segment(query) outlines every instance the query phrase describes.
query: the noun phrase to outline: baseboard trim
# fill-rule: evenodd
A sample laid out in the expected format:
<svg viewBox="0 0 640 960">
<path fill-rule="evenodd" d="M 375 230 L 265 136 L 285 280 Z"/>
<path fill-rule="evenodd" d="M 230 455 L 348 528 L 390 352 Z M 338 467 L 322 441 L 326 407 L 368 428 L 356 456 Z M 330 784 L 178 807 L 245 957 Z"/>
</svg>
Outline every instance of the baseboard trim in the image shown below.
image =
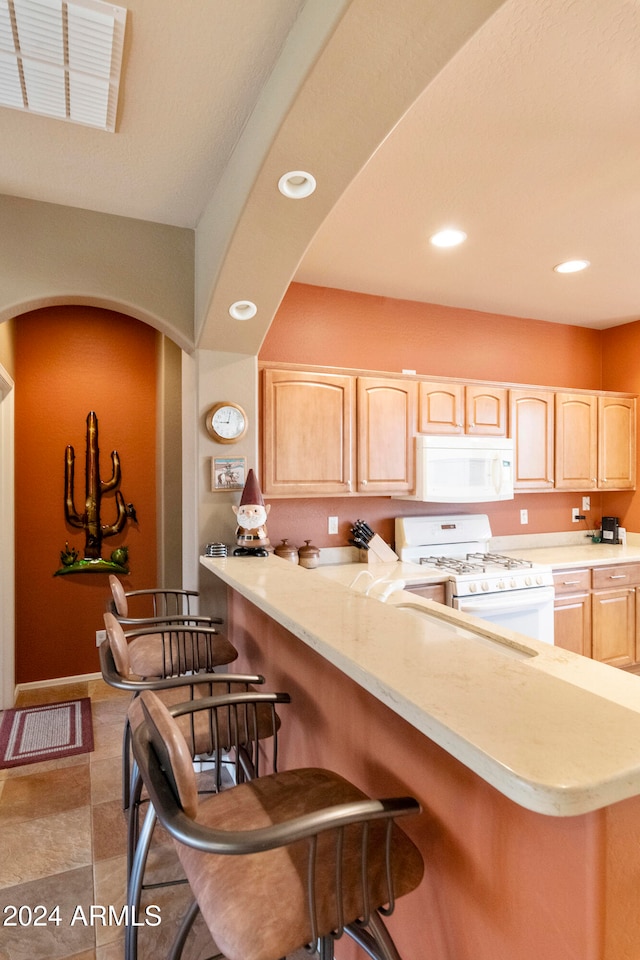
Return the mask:
<svg viewBox="0 0 640 960">
<path fill-rule="evenodd" d="M 102 679 L 102 672 L 73 676 L 21 683 L 16 685 L 14 697 L 23 691 L 46 687 L 50 687 L 90 681 Z"/>
</svg>

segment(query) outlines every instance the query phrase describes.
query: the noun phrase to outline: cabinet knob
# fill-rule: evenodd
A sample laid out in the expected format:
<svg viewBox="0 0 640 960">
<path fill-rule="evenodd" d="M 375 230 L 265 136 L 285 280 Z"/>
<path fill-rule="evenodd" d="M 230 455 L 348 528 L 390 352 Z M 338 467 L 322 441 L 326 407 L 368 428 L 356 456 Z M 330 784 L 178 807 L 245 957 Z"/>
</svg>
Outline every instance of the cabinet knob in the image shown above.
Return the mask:
<svg viewBox="0 0 640 960">
<path fill-rule="evenodd" d="M 368 482 L 367 480 L 362 480 L 361 482 L 361 486 L 366 486 Z"/>
</svg>

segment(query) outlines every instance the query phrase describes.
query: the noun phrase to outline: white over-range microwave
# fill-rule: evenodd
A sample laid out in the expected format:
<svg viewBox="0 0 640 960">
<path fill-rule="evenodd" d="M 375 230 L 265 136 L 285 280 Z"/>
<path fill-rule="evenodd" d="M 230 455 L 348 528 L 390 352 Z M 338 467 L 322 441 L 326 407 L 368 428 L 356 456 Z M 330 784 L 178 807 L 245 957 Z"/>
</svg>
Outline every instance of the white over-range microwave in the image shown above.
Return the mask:
<svg viewBox="0 0 640 960">
<path fill-rule="evenodd" d="M 512 439 L 499 437 L 461 436 L 434 436 L 421 434 L 416 436 L 416 484 L 414 493 L 398 498 L 429 502 L 458 503 L 487 502 L 514 498 L 514 448 Z"/>
</svg>

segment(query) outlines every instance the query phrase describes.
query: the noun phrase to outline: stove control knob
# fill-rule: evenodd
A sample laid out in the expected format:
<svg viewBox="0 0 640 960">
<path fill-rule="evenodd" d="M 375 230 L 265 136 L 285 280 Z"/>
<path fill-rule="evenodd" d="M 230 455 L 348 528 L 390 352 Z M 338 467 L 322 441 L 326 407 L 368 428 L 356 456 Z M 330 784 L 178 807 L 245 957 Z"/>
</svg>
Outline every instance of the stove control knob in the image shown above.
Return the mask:
<svg viewBox="0 0 640 960">
<path fill-rule="evenodd" d="M 481 585 L 481 589 L 484 591 L 488 591 L 489 590 L 489 586 L 488 582 L 484 581 Z"/>
<path fill-rule="evenodd" d="M 512 578 L 510 582 L 510 587 L 512 588 L 516 588 L 517 586 L 517 582 L 515 578 Z"/>
<path fill-rule="evenodd" d="M 536 582 L 538 585 L 542 585 L 543 583 L 543 577 L 540 575 L 539 574 L 536 578 Z"/>
<path fill-rule="evenodd" d="M 498 582 L 498 589 L 502 590 L 505 589 L 505 582 L 501 580 L 501 581 Z"/>
<path fill-rule="evenodd" d="M 525 583 L 527 586 L 531 586 L 532 584 L 532 580 L 530 576 L 526 576 L 525 579 Z"/>
<path fill-rule="evenodd" d="M 477 584 L 473 582 L 469 584 L 469 591 L 474 594 L 477 590 Z"/>
</svg>

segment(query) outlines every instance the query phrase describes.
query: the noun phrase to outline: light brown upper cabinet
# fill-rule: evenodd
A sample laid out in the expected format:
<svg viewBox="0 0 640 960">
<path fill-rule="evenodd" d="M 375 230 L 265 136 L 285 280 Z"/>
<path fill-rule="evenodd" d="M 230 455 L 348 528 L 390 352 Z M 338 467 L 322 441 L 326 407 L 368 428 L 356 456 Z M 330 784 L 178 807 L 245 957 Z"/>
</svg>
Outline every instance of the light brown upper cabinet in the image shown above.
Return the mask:
<svg viewBox="0 0 640 960">
<path fill-rule="evenodd" d="M 586 489 L 597 489 L 597 397 L 586 394 L 556 393 L 556 488 L 573 490 Z"/>
<path fill-rule="evenodd" d="M 416 428 L 417 385 L 414 381 L 388 378 L 357 377 L 357 490 L 361 493 L 411 493 L 415 484 L 415 462 L 414 439 Z"/>
<path fill-rule="evenodd" d="M 636 399 L 630 398 L 599 396 L 598 402 L 598 489 L 636 489 Z"/>
<path fill-rule="evenodd" d="M 585 489 L 635 489 L 635 398 L 566 393 L 556 393 L 556 488 L 576 490 Z"/>
<path fill-rule="evenodd" d="M 353 492 L 355 433 L 355 377 L 348 376 L 291 370 L 265 369 L 263 373 L 263 460 L 262 485 L 264 494 L 287 496 L 333 495 Z"/>
<path fill-rule="evenodd" d="M 509 390 L 509 416 L 511 427 L 511 435 L 514 439 L 515 457 L 514 489 L 519 490 L 537 490 L 554 489 L 554 442 L 555 396 L 553 392 L 521 389 Z"/>
<path fill-rule="evenodd" d="M 492 436 L 507 436 L 507 389 L 497 386 L 480 384 L 466 385 L 448 382 L 423 381 L 419 383 L 419 412 L 418 433 L 451 435 L 460 434 Z"/>
</svg>

